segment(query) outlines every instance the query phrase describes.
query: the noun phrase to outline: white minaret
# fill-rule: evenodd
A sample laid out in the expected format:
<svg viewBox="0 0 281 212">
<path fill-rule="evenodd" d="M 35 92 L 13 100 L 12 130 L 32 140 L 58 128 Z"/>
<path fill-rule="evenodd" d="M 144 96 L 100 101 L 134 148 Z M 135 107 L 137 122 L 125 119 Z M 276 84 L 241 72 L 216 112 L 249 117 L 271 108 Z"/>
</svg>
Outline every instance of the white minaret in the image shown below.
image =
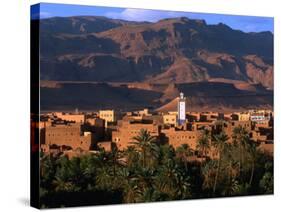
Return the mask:
<svg viewBox="0 0 281 212">
<path fill-rule="evenodd" d="M 185 98 L 183 93 L 181 91 L 180 96 L 178 102 L 178 124 L 181 125 L 185 123 L 186 119 L 186 98 Z"/>
</svg>

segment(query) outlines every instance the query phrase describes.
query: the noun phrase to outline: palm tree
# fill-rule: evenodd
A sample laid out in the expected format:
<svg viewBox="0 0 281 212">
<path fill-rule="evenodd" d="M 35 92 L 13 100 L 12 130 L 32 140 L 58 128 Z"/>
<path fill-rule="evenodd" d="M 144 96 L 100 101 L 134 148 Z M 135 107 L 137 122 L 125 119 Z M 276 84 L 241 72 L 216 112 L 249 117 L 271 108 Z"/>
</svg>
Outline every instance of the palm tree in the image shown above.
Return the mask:
<svg viewBox="0 0 281 212">
<path fill-rule="evenodd" d="M 156 144 L 156 140 L 155 137 L 151 136 L 149 132 L 145 129 L 141 129 L 138 135 L 132 138 L 134 141 L 130 143 L 134 145 L 135 145 L 137 149 L 141 151 L 142 159 L 142 164 L 143 168 L 147 167 L 147 161 L 148 163 L 147 157 L 150 155 L 155 158 L 158 156 L 158 148 Z"/>
<path fill-rule="evenodd" d="M 251 173 L 249 183 L 250 187 L 251 186 L 253 179 L 255 168 L 256 159 L 257 155 L 257 151 L 255 143 L 251 142 L 253 143 L 249 143 L 248 148 L 247 148 L 249 152 L 250 156 L 251 168 Z"/>
<path fill-rule="evenodd" d="M 73 157 L 69 162 L 68 170 L 71 181 L 72 181 L 76 184 L 80 184 L 80 183 L 83 178 L 83 170 L 81 168 L 80 163 L 81 165 L 81 161 L 80 157 Z"/>
<path fill-rule="evenodd" d="M 91 178 L 95 175 L 97 167 L 97 156 L 95 155 L 89 154 L 91 155 L 86 155 L 82 157 L 81 158 L 81 169 L 83 170 L 83 174 L 85 177 L 90 179 Z"/>
<path fill-rule="evenodd" d="M 204 130 L 197 141 L 196 149 L 199 151 L 201 156 L 206 157 L 208 152 L 210 148 L 210 132 L 208 130 Z"/>
<path fill-rule="evenodd" d="M 154 181 L 155 189 L 156 190 L 161 194 L 165 196 L 170 200 L 177 199 L 183 199 L 190 196 L 190 189 L 189 176 L 184 172 L 181 169 L 178 165 L 173 159 L 169 159 L 167 162 L 158 168 L 158 171 Z"/>
<path fill-rule="evenodd" d="M 55 187 L 55 191 L 72 191 L 74 190 L 74 186 L 72 182 L 66 181 L 64 180 L 66 179 L 61 178 L 58 176 L 56 176 L 53 182 L 53 184 Z"/>
<path fill-rule="evenodd" d="M 96 182 L 96 186 L 101 189 L 107 190 L 108 189 L 112 189 L 114 183 L 113 182 L 113 178 L 111 172 L 112 171 L 111 167 L 103 166 L 103 167 L 98 169 L 97 171 Z"/>
<path fill-rule="evenodd" d="M 233 154 L 235 149 L 234 145 L 231 143 L 227 143 L 224 145 L 224 149 L 221 161 L 222 161 L 221 166 L 224 171 L 223 175 L 221 176 L 223 179 L 222 183 L 223 183 L 222 195 L 226 196 L 232 195 L 236 194 L 239 189 L 239 184 L 237 178 L 239 171 L 238 161 L 236 159 Z"/>
<path fill-rule="evenodd" d="M 41 178 L 40 182 L 41 186 L 46 187 L 46 188 L 49 187 L 54 177 L 56 172 L 56 168 L 55 159 L 52 155 L 44 155 L 44 156 L 40 158 L 40 180 Z"/>
<path fill-rule="evenodd" d="M 222 194 L 225 196 L 230 196 L 234 195 L 239 194 L 239 193 L 241 189 L 239 183 L 236 179 L 232 178 L 230 182 L 227 183 L 224 187 Z"/>
<path fill-rule="evenodd" d="M 176 154 L 174 148 L 170 145 L 166 144 L 164 145 L 160 145 L 159 148 L 160 151 L 159 156 L 159 164 L 165 164 L 170 160 L 175 158 Z"/>
<path fill-rule="evenodd" d="M 135 168 L 138 163 L 139 159 L 139 155 L 134 146 L 130 146 L 125 150 L 124 154 L 126 159 L 126 163 L 129 168 Z"/>
<path fill-rule="evenodd" d="M 133 203 L 137 202 L 138 193 L 139 191 L 139 187 L 137 183 L 137 178 L 130 173 L 130 171 L 125 167 L 118 170 L 118 176 L 120 184 L 120 186 L 123 190 L 123 201 L 126 203 Z"/>
<path fill-rule="evenodd" d="M 214 160 L 211 160 L 204 164 L 203 168 L 202 166 L 202 171 L 201 171 L 204 178 L 204 181 L 202 185 L 202 189 L 211 189 L 213 187 L 214 183 L 215 173 L 216 175 L 215 169 L 217 164 L 216 164 Z"/>
<path fill-rule="evenodd" d="M 221 166 L 221 162 L 223 151 L 224 153 L 226 143 L 229 138 L 228 137 L 225 133 L 226 132 L 222 131 L 218 134 L 213 136 L 214 140 L 213 139 L 213 144 L 218 154 L 218 158 L 217 167 L 215 178 L 213 189 L 213 193 L 215 194 L 217 185 L 218 178 Z"/>
<path fill-rule="evenodd" d="M 134 176 L 137 181 L 138 186 L 143 190 L 143 189 L 147 187 L 151 187 L 153 184 L 153 180 L 155 172 L 153 169 L 147 168 L 142 168 L 142 167 L 136 171 L 135 176 Z"/>
<path fill-rule="evenodd" d="M 188 144 L 183 144 L 176 149 L 176 154 L 179 159 L 184 163 L 185 167 L 185 171 L 187 171 L 187 158 L 193 154 L 192 150 Z"/>
<path fill-rule="evenodd" d="M 146 187 L 142 192 L 138 193 L 137 202 L 154 202 L 158 200 L 159 198 L 159 194 L 156 190 L 151 187 Z"/>
<path fill-rule="evenodd" d="M 118 165 L 118 161 L 120 158 L 120 152 L 119 152 L 117 147 L 115 145 L 114 147 L 113 145 L 112 150 L 109 154 L 109 163 L 112 164 L 113 170 L 113 176 L 115 179 L 116 175 L 116 170 Z"/>
<path fill-rule="evenodd" d="M 175 187 L 176 187 L 177 179 L 179 175 L 179 171 L 177 166 L 174 161 L 174 160 L 169 159 L 171 160 L 169 160 L 159 168 L 159 172 L 157 178 L 157 186 L 160 191 L 167 194 L 172 198 L 174 197 L 176 192 Z"/>
<path fill-rule="evenodd" d="M 107 161 L 108 159 L 108 154 L 104 149 L 103 147 L 100 151 L 99 149 L 99 152 L 95 155 L 97 164 L 95 164 L 99 167 L 103 167 Z"/>
<path fill-rule="evenodd" d="M 66 156 L 62 157 L 57 160 L 58 166 L 53 182 L 52 182 L 55 188 L 55 191 L 74 191 L 75 189 L 75 181 L 73 184 L 72 179 L 73 175 L 71 169 L 72 169 L 71 166 L 72 166 L 70 161 Z"/>
<path fill-rule="evenodd" d="M 234 145 L 238 146 L 239 152 L 239 173 L 241 174 L 243 166 L 245 162 L 245 154 L 246 148 L 250 140 L 249 134 L 245 128 L 240 125 L 239 126 L 234 128 L 233 131 L 232 136 L 234 144 Z"/>
<path fill-rule="evenodd" d="M 265 194 L 273 194 L 273 174 L 270 172 L 265 172 L 265 173 L 259 183 L 259 186 Z"/>
</svg>

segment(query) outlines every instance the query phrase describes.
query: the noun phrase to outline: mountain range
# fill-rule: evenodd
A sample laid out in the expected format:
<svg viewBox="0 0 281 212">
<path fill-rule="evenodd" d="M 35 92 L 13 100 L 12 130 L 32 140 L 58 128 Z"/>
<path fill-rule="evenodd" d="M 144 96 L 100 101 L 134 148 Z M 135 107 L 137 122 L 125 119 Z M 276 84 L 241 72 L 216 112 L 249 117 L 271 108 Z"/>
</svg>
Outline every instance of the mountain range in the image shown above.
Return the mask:
<svg viewBox="0 0 281 212">
<path fill-rule="evenodd" d="M 165 19 L 155 22 L 139 22 L 127 21 L 95 16 L 77 16 L 75 17 L 55 17 L 40 20 L 40 78 L 43 83 L 41 95 L 43 109 L 50 109 L 59 107 L 64 108 L 75 106 L 83 108 L 115 107 L 122 108 L 122 103 L 133 108 L 148 106 L 155 109 L 164 108 L 166 104 L 171 105 L 181 91 L 190 99 L 187 107 L 197 110 L 209 109 L 216 110 L 226 109 L 273 108 L 273 34 L 269 32 L 258 32 L 246 33 L 239 30 L 235 30 L 224 24 L 209 25 L 203 20 L 188 19 L 184 17 Z M 70 105 L 66 105 L 67 95 L 74 92 L 79 96 L 71 95 Z M 107 105 L 108 100 L 96 93 L 95 89 L 111 98 Z M 53 97 L 58 95 L 62 98 L 60 103 L 55 103 Z M 87 97 L 95 99 L 96 102 L 87 101 Z M 82 89 L 85 94 L 79 95 Z"/>
</svg>

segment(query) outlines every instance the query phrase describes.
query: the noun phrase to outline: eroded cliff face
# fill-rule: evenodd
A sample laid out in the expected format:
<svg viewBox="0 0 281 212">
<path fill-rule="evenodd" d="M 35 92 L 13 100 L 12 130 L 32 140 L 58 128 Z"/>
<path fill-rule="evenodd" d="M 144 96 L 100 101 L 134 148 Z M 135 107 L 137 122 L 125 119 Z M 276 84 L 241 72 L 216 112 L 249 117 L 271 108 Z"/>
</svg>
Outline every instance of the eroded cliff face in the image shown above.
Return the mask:
<svg viewBox="0 0 281 212">
<path fill-rule="evenodd" d="M 41 80 L 83 82 L 87 81 L 104 83 L 111 87 L 110 83 L 124 83 L 123 88 L 128 90 L 116 99 L 116 101 L 128 98 L 138 92 L 138 101 L 132 100 L 131 105 L 141 105 L 145 98 L 142 93 L 149 91 L 145 88 L 151 86 L 149 96 L 148 104 L 155 108 L 174 99 L 183 86 L 178 85 L 189 85 L 192 92 L 186 94 L 195 99 L 199 89 L 201 98 L 204 94 L 207 98 L 214 85 L 216 94 L 224 100 L 216 99 L 221 107 L 239 107 L 231 101 L 227 100 L 227 96 L 235 96 L 244 108 L 248 105 L 255 106 L 272 106 L 273 74 L 273 36 L 272 32 L 248 33 L 232 29 L 224 24 L 208 25 L 203 20 L 194 20 L 183 18 L 164 19 L 155 23 L 143 22 L 134 22 L 110 19 L 103 17 L 69 17 L 67 18 L 53 18 L 41 20 L 40 28 L 41 32 L 40 43 L 41 49 L 40 56 L 41 68 L 40 72 Z M 215 104 L 215 100 L 206 102 L 200 100 L 198 104 Z M 152 84 L 170 88 L 169 90 L 157 89 Z M 132 83 L 139 83 L 138 88 L 134 88 L 132 95 Z M 227 86 L 232 86 L 228 93 L 223 92 Z M 175 84 L 173 89 L 168 85 Z M 92 91 L 93 98 L 97 95 Z M 202 88 L 209 86 L 207 90 Z"/>
</svg>

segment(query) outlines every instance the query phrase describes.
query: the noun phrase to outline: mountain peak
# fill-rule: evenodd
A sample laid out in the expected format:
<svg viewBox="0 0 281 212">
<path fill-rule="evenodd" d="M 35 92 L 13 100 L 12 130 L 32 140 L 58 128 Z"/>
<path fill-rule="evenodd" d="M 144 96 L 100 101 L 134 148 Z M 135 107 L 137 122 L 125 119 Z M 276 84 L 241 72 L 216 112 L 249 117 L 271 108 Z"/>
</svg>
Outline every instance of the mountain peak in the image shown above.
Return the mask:
<svg viewBox="0 0 281 212">
<path fill-rule="evenodd" d="M 182 17 L 178 17 L 168 18 L 162 19 L 157 22 L 158 23 L 168 22 L 173 23 L 190 24 L 206 25 L 206 24 L 205 20 L 201 19 L 191 19 L 187 17 L 183 16 Z"/>
<path fill-rule="evenodd" d="M 273 88 L 273 37 L 269 32 L 257 33 L 246 33 L 238 30 L 234 30 L 225 24 L 209 25 L 203 20 L 190 19 L 186 17 L 181 17 L 164 19 L 154 23 L 135 22 L 104 18 L 102 17 L 73 17 L 50 21 L 45 19 L 40 21 L 42 58 L 48 59 L 46 63 L 53 62 L 47 67 L 52 67 L 52 72 L 47 68 L 42 73 L 41 77 L 54 80 L 65 80 L 68 76 L 69 80 L 85 79 L 100 81 L 123 81 L 126 77 L 126 81 L 152 81 L 158 83 L 188 83 L 221 78 L 229 80 L 240 80 L 253 83 L 260 83 L 266 87 Z M 255 58 L 247 57 L 247 55 L 255 55 Z M 76 59 L 64 59 L 58 60 L 58 58 L 70 58 Z M 71 55 L 66 57 L 63 55 Z"/>
</svg>

